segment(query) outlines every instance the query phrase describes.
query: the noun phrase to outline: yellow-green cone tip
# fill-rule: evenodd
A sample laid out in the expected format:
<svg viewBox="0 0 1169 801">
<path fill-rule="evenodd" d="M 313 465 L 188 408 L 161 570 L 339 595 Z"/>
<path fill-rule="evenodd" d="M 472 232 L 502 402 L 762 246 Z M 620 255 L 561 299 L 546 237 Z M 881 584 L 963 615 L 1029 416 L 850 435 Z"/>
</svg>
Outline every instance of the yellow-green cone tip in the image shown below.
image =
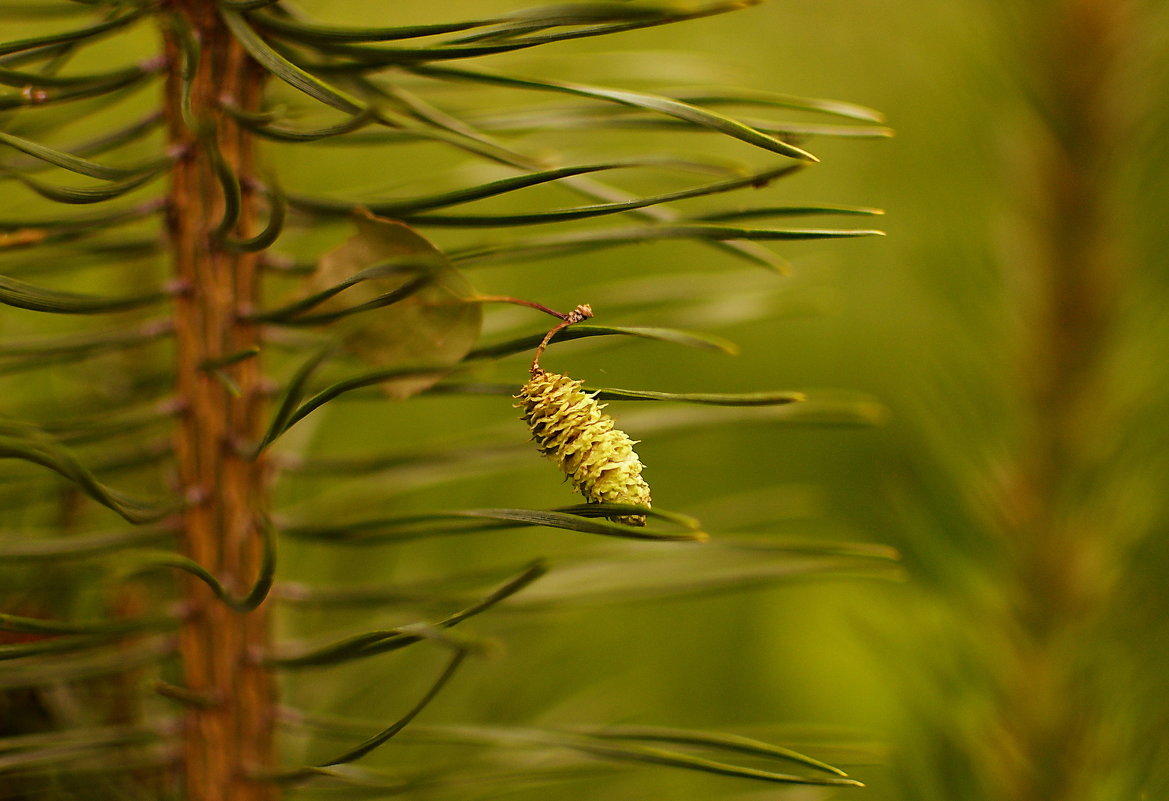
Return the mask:
<svg viewBox="0 0 1169 801">
<path fill-rule="evenodd" d="M 559 374 L 541 371 L 534 374 L 517 395 L 523 416 L 541 453 L 555 459 L 572 484 L 589 502 L 629 504 L 649 507 L 651 500 L 650 488 L 641 475 L 643 466 L 633 447 L 634 441 L 615 426 L 613 419 L 603 412 L 595 397 L 581 390 L 584 383 Z M 641 515 L 614 516 L 616 521 L 629 525 L 642 526 L 647 520 Z"/>
</svg>

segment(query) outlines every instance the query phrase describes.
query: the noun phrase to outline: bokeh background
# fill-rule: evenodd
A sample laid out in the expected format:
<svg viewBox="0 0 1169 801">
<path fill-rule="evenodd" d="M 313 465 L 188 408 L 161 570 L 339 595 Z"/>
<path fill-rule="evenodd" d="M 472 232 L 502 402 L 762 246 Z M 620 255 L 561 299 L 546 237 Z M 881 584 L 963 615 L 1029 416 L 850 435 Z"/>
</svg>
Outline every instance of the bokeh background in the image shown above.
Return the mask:
<svg viewBox="0 0 1169 801">
<path fill-rule="evenodd" d="M 523 296 L 560 310 L 591 302 L 600 324 L 683 327 L 718 334 L 739 344 L 736 357 L 628 339 L 554 345 L 544 365 L 599 385 L 683 392 L 794 389 L 844 411 L 816 420 L 793 415 L 615 402 L 609 409 L 636 440 L 658 505 L 700 518 L 712 535 L 871 548 L 874 559 L 816 565 L 793 553 L 793 575 L 689 598 L 632 598 L 639 563 L 653 576 L 653 548 L 644 545 L 612 598 L 590 597 L 587 575 L 577 603 L 540 603 L 540 585 L 468 626 L 500 647 L 462 672 L 419 721 L 525 725 L 652 724 L 738 732 L 789 745 L 844 767 L 868 789 L 780 789 L 792 799 L 1010 799 L 1038 775 L 1049 776 L 1052 799 L 1153 798 L 1166 789 L 1164 659 L 1165 504 L 1166 238 L 1169 13 L 1157 3 L 1053 2 L 818 0 L 786 0 L 694 22 L 486 59 L 484 67 L 625 86 L 718 84 L 845 100 L 880 109 L 896 133 L 892 138 L 810 138 L 806 144 L 823 162 L 758 192 L 769 203 L 833 203 L 882 208 L 885 236 L 780 244 L 792 274 L 779 277 L 693 243 L 654 243 L 558 259 L 476 265 L 467 274 L 481 293 Z M 306 477 L 289 474 L 278 489 L 283 513 L 293 518 L 497 506 L 543 508 L 575 502 L 551 463 L 521 452 L 526 434 L 507 396 L 435 396 L 394 404 L 370 394 L 319 413 L 290 433 L 279 449 L 286 457 L 338 455 L 363 445 L 406 454 L 446 446 L 487 449 L 472 469 L 418 463 L 322 491 Z M 1027 383 L 1041 367 L 1029 342 L 1061 339 L 1041 302 L 1044 255 L 1062 235 L 1052 219 L 1061 191 L 1042 181 L 1042 165 L 1080 132 L 1074 121 L 1088 119 L 1094 147 L 1069 153 L 1073 171 L 1089 176 L 1080 226 L 1092 247 L 1107 241 L 1103 286 L 1110 299 L 1087 389 L 1080 387 L 1063 484 L 1037 502 L 1075 533 L 1051 541 L 1090 588 L 1048 637 L 1029 637 L 1025 579 L 1004 487 L 1044 420 Z M 398 582 L 408 587 L 517 566 L 538 555 L 568 565 L 597 544 L 567 532 L 522 530 L 335 552 L 293 542 L 282 547 L 283 579 L 339 585 Z M 459 160 L 403 148 L 374 163 L 343 148 L 264 146 L 286 189 L 357 197 L 428 185 Z M 356 664 L 329 677 L 297 673 L 285 681 L 289 700 L 329 714 L 390 721 L 430 683 L 443 655 L 422 651 Z M 553 784 L 467 787 L 459 798 L 773 798 L 773 786 L 641 766 Z M 409 23 L 478 15 L 515 3 L 306 2 L 305 10 L 337 24 Z M 1068 764 L 1034 765 L 1059 737 L 1029 737 L 1013 716 L 1015 693 L 1043 695 L 1053 686 L 1084 691 L 1064 701 L 1078 712 L 1043 718 L 1085 730 Z M 391 626 L 414 619 L 409 605 L 354 621 L 351 610 L 294 611 L 280 619 L 287 637 Z M 1124 11 L 1125 21 L 1088 31 L 1083 48 L 1057 48 L 1062 22 L 1092 5 Z M 494 306 L 487 311 L 487 339 L 539 330 L 545 321 L 527 310 Z M 319 253 L 349 235 L 341 224 L 290 231 L 281 244 Z M 370 765 L 457 758 L 435 746 L 397 745 L 368 757 Z M 759 159 L 740 144 L 684 133 L 681 151 Z M 333 751 L 337 743 L 291 733 L 286 747 L 293 762 Z M 526 376 L 526 357 L 517 355 L 481 377 L 518 384 Z M 550 147 L 586 154 L 596 133 L 571 131 Z M 296 292 L 294 279 L 277 279 L 272 296 Z M 460 235 L 437 232 L 439 245 L 457 248 Z M 888 548 L 901 553 L 901 568 L 887 569 Z M 644 135 L 627 146 L 645 152 L 655 140 Z M 1028 673 L 1032 658 L 1053 672 Z M 703 569 L 697 557 L 675 569 Z"/>
<path fill-rule="evenodd" d="M 843 3 L 770 3 L 729 15 L 482 61 L 483 68 L 627 87 L 726 85 L 853 101 L 882 110 L 898 133 L 894 139 L 811 139 L 806 144 L 824 163 L 729 204 L 833 203 L 885 208 L 888 215 L 855 226 L 885 228 L 889 237 L 785 244 L 775 248 L 791 262 L 791 275 L 778 276 L 693 243 L 649 244 L 560 259 L 469 268 L 468 275 L 482 293 L 520 295 L 563 310 L 591 302 L 600 324 L 676 326 L 723 335 L 742 348 L 736 357 L 653 344 L 576 342 L 552 348 L 543 364 L 598 385 L 686 391 L 808 390 L 821 399 L 860 406 L 888 424 L 791 424 L 774 415 L 613 403 L 608 409 L 636 440 L 658 505 L 699 517 L 714 537 L 740 535 L 792 542 L 889 543 L 893 520 L 882 484 L 904 446 L 891 428 L 906 428 L 903 379 L 938 381 L 949 358 L 936 333 L 954 319 L 930 293 L 981 282 L 954 261 L 977 262 L 964 245 L 974 245 L 972 218 L 990 190 L 971 156 L 945 161 L 975 193 L 962 194 L 938 179 L 938 155 L 980 148 L 990 161 L 995 145 L 970 131 L 956 90 L 975 68 L 937 40 L 944 35 L 969 48 L 952 11 Z M 883 653 L 903 633 L 871 610 L 880 602 L 896 615 L 897 572 L 861 565 L 683 598 L 525 606 L 521 598 L 476 622 L 475 631 L 504 643 L 500 656 L 467 669 L 425 713 L 425 721 L 520 725 L 651 724 L 738 732 L 793 746 L 842 766 L 872 789 L 836 792 L 898 798 L 883 762 L 896 732 L 898 700 Z M 507 398 L 433 398 L 400 406 L 353 404 L 292 435 L 320 444 L 353 430 L 384 430 L 395 442 L 486 441 L 510 426 L 517 440 L 526 436 Z M 362 553 L 333 568 L 332 582 L 382 580 L 388 571 L 406 580 L 522 561 L 536 554 L 568 560 L 596 546 L 560 532 L 522 532 Z M 549 505 L 574 502 L 553 465 L 533 456 L 460 481 L 428 483 L 408 495 L 384 479 L 396 511 L 450 506 Z M 651 767 L 567 783 L 482 791 L 483 798 L 772 798 L 776 787 Z M 296 689 L 334 713 L 389 719 L 402 709 L 402 694 L 421 693 L 443 657 L 439 653 L 420 675 L 420 656 L 351 668 L 352 685 Z M 374 172 L 340 151 L 284 171 L 315 191 L 374 195 L 407 181 L 426 186 L 425 161 Z M 748 148 L 712 137 L 660 138 L 663 150 L 753 158 Z M 487 330 L 499 336 L 543 326 L 529 311 L 487 309 Z M 314 12 L 320 19 L 369 25 L 369 3 L 330 3 Z M 573 152 L 591 152 L 596 132 L 569 132 L 551 145 Z M 526 372 L 527 357 L 517 356 L 490 377 L 519 382 Z M 488 3 L 443 4 L 444 17 L 486 13 Z M 433 19 L 432 9 L 420 4 L 401 9 L 406 23 Z M 630 153 L 652 151 L 653 138 L 625 136 Z M 832 795 L 812 787 L 781 791 L 799 799 Z M 305 571 L 319 571 L 319 555 L 308 552 Z M 440 244 L 458 240 L 442 231 L 431 233 Z M 704 570 L 701 558 L 675 570 Z"/>
</svg>

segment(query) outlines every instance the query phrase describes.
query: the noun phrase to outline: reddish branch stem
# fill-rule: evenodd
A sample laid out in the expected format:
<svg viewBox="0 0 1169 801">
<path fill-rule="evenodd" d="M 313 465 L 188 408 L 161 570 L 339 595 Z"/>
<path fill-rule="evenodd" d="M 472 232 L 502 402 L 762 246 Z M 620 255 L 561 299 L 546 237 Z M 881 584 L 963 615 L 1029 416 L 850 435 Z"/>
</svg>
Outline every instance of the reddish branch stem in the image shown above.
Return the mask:
<svg viewBox="0 0 1169 801">
<path fill-rule="evenodd" d="M 172 173 L 168 213 L 168 237 L 177 281 L 189 289 L 175 299 L 177 393 L 184 409 L 175 444 L 179 475 L 188 503 L 182 519 L 182 550 L 236 592 L 252 584 L 261 561 L 261 523 L 268 502 L 264 462 L 243 457 L 239 444 L 259 438 L 263 394 L 258 357 L 231 362 L 230 355 L 259 349 L 259 331 L 237 312 L 258 306 L 257 256 L 221 248 L 215 233 L 225 213 L 221 169 L 217 174 L 214 150 L 242 185 L 243 209 L 232 234 L 246 236 L 254 218 L 255 194 L 247 180 L 254 170 L 250 137 L 219 109 L 218 98 L 227 97 L 244 109 L 258 109 L 263 75 L 225 28 L 212 0 L 169 0 L 165 11 L 183 18 L 201 47 L 189 88 L 189 116 L 183 114 L 182 55 L 178 37 L 167 33 L 166 121 L 170 144 L 184 155 Z M 182 585 L 188 613 L 179 634 L 185 692 L 216 702 L 187 706 L 181 758 L 186 801 L 275 801 L 276 788 L 251 778 L 273 766 L 274 680 L 256 658 L 268 640 L 265 606 L 244 615 L 227 608 L 199 581 L 189 580 Z M 201 366 L 222 362 L 230 383 Z"/>
</svg>

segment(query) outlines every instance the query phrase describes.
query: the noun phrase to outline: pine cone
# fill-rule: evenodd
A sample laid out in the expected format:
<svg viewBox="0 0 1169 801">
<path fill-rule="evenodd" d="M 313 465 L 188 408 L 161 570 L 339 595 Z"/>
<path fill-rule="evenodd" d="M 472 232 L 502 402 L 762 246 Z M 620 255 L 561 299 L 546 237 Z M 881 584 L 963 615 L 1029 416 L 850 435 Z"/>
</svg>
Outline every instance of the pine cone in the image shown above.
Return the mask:
<svg viewBox="0 0 1169 801">
<path fill-rule="evenodd" d="M 651 497 L 648 485 L 641 475 L 643 466 L 628 435 L 616 428 L 612 418 L 603 412 L 595 397 L 582 391 L 582 383 L 563 375 L 541 371 L 535 374 L 522 388 L 518 396 L 525 420 L 541 453 L 554 458 L 573 485 L 590 503 L 603 502 L 650 506 Z M 644 526 L 647 519 L 641 515 L 626 515 L 611 518 L 627 525 Z"/>
</svg>

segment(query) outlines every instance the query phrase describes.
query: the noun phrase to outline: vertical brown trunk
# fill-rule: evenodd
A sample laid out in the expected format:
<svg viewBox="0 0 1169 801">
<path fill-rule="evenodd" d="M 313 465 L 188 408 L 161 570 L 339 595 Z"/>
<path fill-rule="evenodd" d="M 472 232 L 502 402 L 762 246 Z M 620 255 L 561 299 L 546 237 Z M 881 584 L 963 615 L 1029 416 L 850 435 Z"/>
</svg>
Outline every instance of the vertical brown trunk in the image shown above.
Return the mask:
<svg viewBox="0 0 1169 801">
<path fill-rule="evenodd" d="M 177 433 L 176 454 L 188 506 L 184 515 L 182 543 L 185 554 L 212 572 L 235 594 L 243 594 L 255 579 L 261 556 L 261 522 L 268 502 L 263 463 L 242 453 L 247 443 L 258 439 L 262 396 L 258 358 L 246 359 L 216 370 L 207 366 L 258 345 L 260 333 L 239 314 L 257 303 L 256 257 L 224 247 L 214 234 L 224 215 L 224 192 L 215 161 L 216 150 L 229 171 L 242 180 L 253 173 L 253 154 L 248 136 L 218 109 L 223 97 L 245 108 L 257 108 L 263 75 L 222 25 L 214 0 L 170 0 L 166 11 L 185 21 L 199 45 L 200 54 L 188 86 L 190 108 L 183 110 L 182 49 L 174 30 L 167 34 L 168 79 L 165 87 L 168 129 L 172 144 L 184 149 L 170 187 L 169 243 L 182 293 L 175 304 L 177 390 L 185 411 Z M 186 714 L 182 756 L 186 801 L 274 801 L 275 789 L 255 777 L 272 766 L 274 680 L 257 659 L 267 638 L 265 607 L 243 614 L 223 605 L 201 582 L 187 581 L 184 586 L 188 614 L 179 638 L 186 687 L 208 702 L 190 707 Z M 238 233 L 250 225 L 254 200 L 245 183 Z"/>
</svg>

